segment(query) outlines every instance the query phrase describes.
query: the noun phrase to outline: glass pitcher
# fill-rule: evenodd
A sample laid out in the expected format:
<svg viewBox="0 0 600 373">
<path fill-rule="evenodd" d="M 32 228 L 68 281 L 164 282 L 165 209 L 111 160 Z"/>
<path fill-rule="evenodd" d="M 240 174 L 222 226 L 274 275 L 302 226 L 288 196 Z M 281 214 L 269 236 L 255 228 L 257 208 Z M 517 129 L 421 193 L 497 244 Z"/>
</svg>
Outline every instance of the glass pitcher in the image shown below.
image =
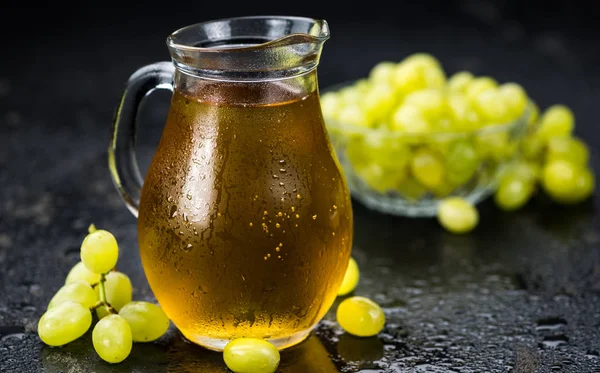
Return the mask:
<svg viewBox="0 0 600 373">
<path fill-rule="evenodd" d="M 243 17 L 202 23 L 182 28 L 166 39 L 174 63 L 161 62 L 141 68 L 131 76 L 116 113 L 109 150 L 109 164 L 113 179 L 126 204 L 138 218 L 138 237 L 143 267 L 152 290 L 166 313 L 188 340 L 211 349 L 221 350 L 229 340 L 240 337 L 265 338 L 281 349 L 302 341 L 333 303 L 348 263 L 352 242 L 352 211 L 348 190 L 324 126 L 319 99 L 316 70 L 323 43 L 330 37 L 326 21 L 293 17 Z M 137 110 L 143 98 L 154 89 L 171 89 L 173 96 L 165 128 L 143 184 L 134 155 Z"/>
</svg>

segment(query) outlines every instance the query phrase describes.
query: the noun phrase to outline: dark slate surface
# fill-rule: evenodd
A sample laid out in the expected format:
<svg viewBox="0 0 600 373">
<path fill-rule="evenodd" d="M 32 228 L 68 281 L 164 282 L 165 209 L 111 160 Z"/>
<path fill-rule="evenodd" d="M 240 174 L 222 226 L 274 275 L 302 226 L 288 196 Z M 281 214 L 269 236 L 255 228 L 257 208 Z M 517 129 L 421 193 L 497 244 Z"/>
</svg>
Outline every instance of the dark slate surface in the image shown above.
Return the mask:
<svg viewBox="0 0 600 373">
<path fill-rule="evenodd" d="M 137 66 L 168 58 L 163 38 L 177 27 L 207 18 L 254 13 L 293 13 L 289 10 L 238 9 L 234 12 L 203 13 L 202 4 L 165 13 L 147 9 L 119 9 L 123 16 L 117 18 L 113 9 L 80 9 L 78 15 L 57 17 L 42 12 L 19 30 L 4 22 L 7 54 L 0 61 L 0 372 L 226 372 L 220 356 L 185 343 L 174 329 L 155 344 L 135 345 L 131 356 L 119 366 L 104 364 L 93 352 L 90 335 L 64 348 L 46 348 L 35 335 L 37 320 L 54 292 L 60 287 L 69 268 L 77 262 L 79 246 L 90 222 L 114 232 L 124 250 L 118 266 L 132 277 L 135 298 L 153 300 L 140 265 L 136 239 L 136 221 L 125 208 L 112 185 L 106 165 L 106 149 L 112 113 L 125 79 Z M 501 213 L 489 201 L 480 205 L 481 225 L 469 236 L 453 236 L 444 232 L 434 220 L 397 218 L 374 213 L 355 203 L 355 255 L 363 273 L 356 294 L 370 296 L 385 308 L 389 323 L 378 338 L 358 339 L 340 333 L 330 314 L 308 341 L 283 353 L 280 372 L 600 372 L 600 220 L 597 198 L 571 209 L 557 207 L 540 195 L 519 213 Z M 558 102 L 572 106 L 577 116 L 577 133 L 591 144 L 599 174 L 597 104 L 600 98 L 600 57 L 597 50 L 598 31 L 590 21 L 594 10 L 567 2 L 530 2 L 538 7 L 524 8 L 515 1 L 501 1 L 503 7 L 480 1 L 438 2 L 428 1 L 400 15 L 389 14 L 342 17 L 339 13 L 295 12 L 329 18 L 333 37 L 326 45 L 320 70 L 321 86 L 361 77 L 380 59 L 396 60 L 414 51 L 427 51 L 439 56 L 450 73 L 462 68 L 522 83 L 542 107 Z M 159 94 L 149 100 L 143 119 L 148 131 L 142 136 L 141 163 L 146 164 L 163 122 L 168 96 Z"/>
</svg>

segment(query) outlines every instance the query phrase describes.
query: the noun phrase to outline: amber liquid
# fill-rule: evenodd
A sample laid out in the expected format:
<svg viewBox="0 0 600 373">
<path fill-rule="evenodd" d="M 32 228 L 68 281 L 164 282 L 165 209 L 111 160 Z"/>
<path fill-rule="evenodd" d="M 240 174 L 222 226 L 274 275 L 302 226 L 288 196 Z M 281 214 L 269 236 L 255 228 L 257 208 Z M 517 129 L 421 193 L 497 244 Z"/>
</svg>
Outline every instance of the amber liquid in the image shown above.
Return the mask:
<svg viewBox="0 0 600 373">
<path fill-rule="evenodd" d="M 189 340 L 219 350 L 222 341 L 240 337 L 254 337 L 275 340 L 280 348 L 299 342 L 298 336 L 310 330 L 325 314 L 333 302 L 343 277 L 350 253 L 352 237 L 352 213 L 348 191 L 324 128 L 317 91 L 299 97 L 274 85 L 258 86 L 243 83 L 235 86 L 207 86 L 193 97 L 176 91 L 164 131 L 144 184 L 140 207 L 138 228 L 141 256 L 146 275 L 156 297 L 170 318 Z M 266 98 L 273 102 L 266 104 L 251 104 Z"/>
</svg>

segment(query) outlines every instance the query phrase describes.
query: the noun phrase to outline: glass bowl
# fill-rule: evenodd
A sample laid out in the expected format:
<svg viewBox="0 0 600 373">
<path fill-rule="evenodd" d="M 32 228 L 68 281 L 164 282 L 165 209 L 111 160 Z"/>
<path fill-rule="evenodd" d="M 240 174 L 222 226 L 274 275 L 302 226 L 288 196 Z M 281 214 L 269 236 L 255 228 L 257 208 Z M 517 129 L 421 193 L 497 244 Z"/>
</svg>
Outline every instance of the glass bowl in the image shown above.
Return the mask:
<svg viewBox="0 0 600 373">
<path fill-rule="evenodd" d="M 352 196 L 371 209 L 390 214 L 415 217 L 436 216 L 438 201 L 451 196 L 458 196 L 477 204 L 492 193 L 499 174 L 517 155 L 521 139 L 528 129 L 528 120 L 533 107 L 530 102 L 521 117 L 511 122 L 483 127 L 469 132 L 456 132 L 415 134 L 393 131 L 385 127 L 371 128 L 350 124 L 325 116 L 325 121 L 332 143 L 345 175 Z M 357 82 L 349 82 L 324 89 L 322 93 L 335 92 Z M 432 157 L 435 163 L 443 165 L 443 170 L 430 170 Z"/>
</svg>

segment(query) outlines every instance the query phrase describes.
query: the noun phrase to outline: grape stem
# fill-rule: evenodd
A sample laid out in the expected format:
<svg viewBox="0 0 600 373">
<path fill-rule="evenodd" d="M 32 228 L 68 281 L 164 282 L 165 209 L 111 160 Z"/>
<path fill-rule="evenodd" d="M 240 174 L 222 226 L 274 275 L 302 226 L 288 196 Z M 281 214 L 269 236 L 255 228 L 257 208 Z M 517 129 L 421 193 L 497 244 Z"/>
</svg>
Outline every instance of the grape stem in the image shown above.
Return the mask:
<svg viewBox="0 0 600 373">
<path fill-rule="evenodd" d="M 109 313 L 112 314 L 117 314 L 118 312 L 108 303 L 106 299 L 105 288 L 104 284 L 106 280 L 105 275 L 107 274 L 101 274 L 100 280 L 98 284 L 99 288 L 99 292 L 100 300 L 94 307 L 95 308 L 99 306 L 104 306 Z"/>
</svg>

